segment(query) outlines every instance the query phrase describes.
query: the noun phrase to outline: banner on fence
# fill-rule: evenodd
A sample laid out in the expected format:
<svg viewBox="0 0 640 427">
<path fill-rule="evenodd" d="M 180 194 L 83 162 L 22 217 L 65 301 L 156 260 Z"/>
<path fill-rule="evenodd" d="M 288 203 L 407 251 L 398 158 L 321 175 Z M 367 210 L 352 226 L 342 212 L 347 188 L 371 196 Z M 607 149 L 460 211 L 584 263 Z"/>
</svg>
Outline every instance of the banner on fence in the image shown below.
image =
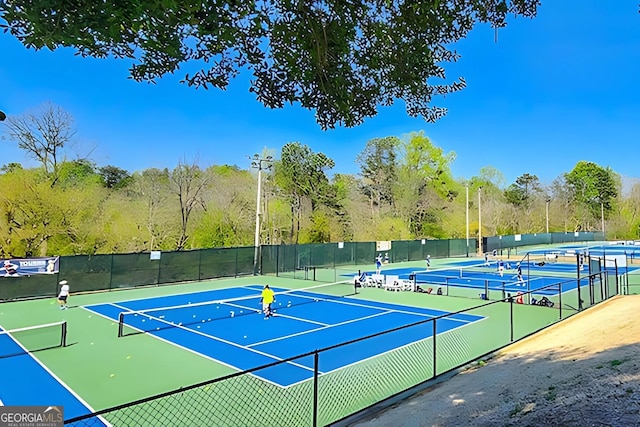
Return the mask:
<svg viewBox="0 0 640 427">
<path fill-rule="evenodd" d="M 59 272 L 59 257 L 43 257 L 41 258 L 15 259 L 4 259 L 0 260 L 0 277 L 13 277 L 28 276 L 38 274 L 54 274 Z"/>
</svg>

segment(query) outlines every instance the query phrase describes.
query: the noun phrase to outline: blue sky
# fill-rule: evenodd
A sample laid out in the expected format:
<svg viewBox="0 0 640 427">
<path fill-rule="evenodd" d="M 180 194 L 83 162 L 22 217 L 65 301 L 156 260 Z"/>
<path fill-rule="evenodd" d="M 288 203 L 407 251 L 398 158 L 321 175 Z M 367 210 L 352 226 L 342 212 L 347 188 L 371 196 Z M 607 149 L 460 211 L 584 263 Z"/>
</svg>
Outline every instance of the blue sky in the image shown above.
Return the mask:
<svg viewBox="0 0 640 427">
<path fill-rule="evenodd" d="M 198 90 L 179 83 L 180 75 L 164 78 L 154 85 L 128 80 L 129 60 L 80 58 L 69 49 L 29 51 L 8 34 L 0 34 L 0 109 L 9 114 L 21 114 L 50 100 L 74 115 L 79 147 L 70 156 L 89 154 L 99 166 L 111 164 L 132 172 L 152 167 L 173 167 L 182 159 L 190 162 L 197 158 L 201 166 L 227 163 L 249 168 L 247 156 L 261 152 L 265 146 L 278 152 L 286 142 L 298 141 L 336 160 L 335 173 L 359 173 L 354 159 L 372 137 L 401 136 L 421 130 L 439 147 L 458 154 L 451 168 L 455 178 L 471 178 L 484 166 L 493 166 L 504 174 L 507 186 L 524 173 L 536 174 L 543 183 L 549 183 L 558 175 L 570 171 L 579 160 L 593 161 L 628 177 L 639 177 L 637 149 L 640 123 L 640 19 L 637 0 L 567 0 L 543 2 L 536 19 L 511 19 L 508 27 L 499 31 L 497 44 L 492 29 L 481 25 L 455 47 L 462 57 L 459 62 L 446 67 L 450 81 L 463 75 L 469 87 L 446 98 L 436 98 L 434 104 L 449 108 L 448 116 L 434 124 L 407 116 L 402 100 L 391 107 L 381 108 L 377 117 L 371 118 L 359 127 L 322 131 L 315 122 L 313 113 L 294 105 L 281 110 L 267 110 L 249 93 L 247 80 L 235 80 L 227 90 Z M 33 165 L 13 143 L 2 141 L 3 164 L 12 161 Z"/>
</svg>

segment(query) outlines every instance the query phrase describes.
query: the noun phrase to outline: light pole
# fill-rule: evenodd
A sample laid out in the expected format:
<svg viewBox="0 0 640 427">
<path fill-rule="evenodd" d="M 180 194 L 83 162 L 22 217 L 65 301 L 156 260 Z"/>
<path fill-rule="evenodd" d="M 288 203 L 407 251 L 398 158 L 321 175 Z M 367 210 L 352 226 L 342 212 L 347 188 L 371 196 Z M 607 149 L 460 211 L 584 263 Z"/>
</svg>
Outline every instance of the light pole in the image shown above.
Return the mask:
<svg viewBox="0 0 640 427">
<path fill-rule="evenodd" d="M 549 207 L 550 199 L 546 199 L 546 233 L 549 234 Z"/>
<path fill-rule="evenodd" d="M 263 157 L 255 153 L 253 156 L 248 158 L 251 160 L 251 167 L 258 170 L 257 182 L 257 192 L 256 215 L 255 238 L 254 272 L 259 273 L 258 269 L 259 259 L 261 214 L 261 192 L 262 170 L 269 170 L 272 166 L 273 162 L 273 158 L 270 156 Z"/>
<path fill-rule="evenodd" d="M 479 219 L 478 218 L 479 225 L 478 230 L 479 250 L 479 254 L 483 254 L 482 230 L 482 223 L 481 202 L 481 191 L 482 187 L 478 187 L 478 213 Z"/>
<path fill-rule="evenodd" d="M 467 257 L 469 254 L 469 187 L 468 182 L 465 186 L 466 192 L 466 209 L 465 207 L 466 215 L 466 239 Z"/>
</svg>

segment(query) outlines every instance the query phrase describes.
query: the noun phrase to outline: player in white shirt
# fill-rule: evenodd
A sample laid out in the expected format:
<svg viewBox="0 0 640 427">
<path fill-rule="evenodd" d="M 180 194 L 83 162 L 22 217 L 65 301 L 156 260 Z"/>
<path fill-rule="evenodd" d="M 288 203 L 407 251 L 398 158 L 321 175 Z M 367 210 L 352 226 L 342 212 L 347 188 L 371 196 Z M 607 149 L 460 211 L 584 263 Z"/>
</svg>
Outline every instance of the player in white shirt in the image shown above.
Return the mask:
<svg viewBox="0 0 640 427">
<path fill-rule="evenodd" d="M 69 295 L 70 295 L 70 288 L 67 281 L 63 280 L 58 283 L 62 285 L 57 299 L 60 305 L 60 309 L 63 310 L 68 308 L 67 304 Z"/>
</svg>

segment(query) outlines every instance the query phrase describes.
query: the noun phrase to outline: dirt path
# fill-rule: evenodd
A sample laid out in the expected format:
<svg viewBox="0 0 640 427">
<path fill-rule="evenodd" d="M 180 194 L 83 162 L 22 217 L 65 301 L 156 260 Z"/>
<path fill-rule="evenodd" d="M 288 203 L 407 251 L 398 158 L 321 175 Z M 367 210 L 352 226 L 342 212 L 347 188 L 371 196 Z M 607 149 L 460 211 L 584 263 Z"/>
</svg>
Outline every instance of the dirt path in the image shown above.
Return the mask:
<svg viewBox="0 0 640 427">
<path fill-rule="evenodd" d="M 448 380 L 354 426 L 363 427 L 388 427 L 433 426 L 444 427 L 477 426 L 514 426 L 523 427 L 564 426 L 593 426 L 640 427 L 640 295 L 614 298 L 501 351 L 492 358 L 465 371 Z"/>
</svg>

